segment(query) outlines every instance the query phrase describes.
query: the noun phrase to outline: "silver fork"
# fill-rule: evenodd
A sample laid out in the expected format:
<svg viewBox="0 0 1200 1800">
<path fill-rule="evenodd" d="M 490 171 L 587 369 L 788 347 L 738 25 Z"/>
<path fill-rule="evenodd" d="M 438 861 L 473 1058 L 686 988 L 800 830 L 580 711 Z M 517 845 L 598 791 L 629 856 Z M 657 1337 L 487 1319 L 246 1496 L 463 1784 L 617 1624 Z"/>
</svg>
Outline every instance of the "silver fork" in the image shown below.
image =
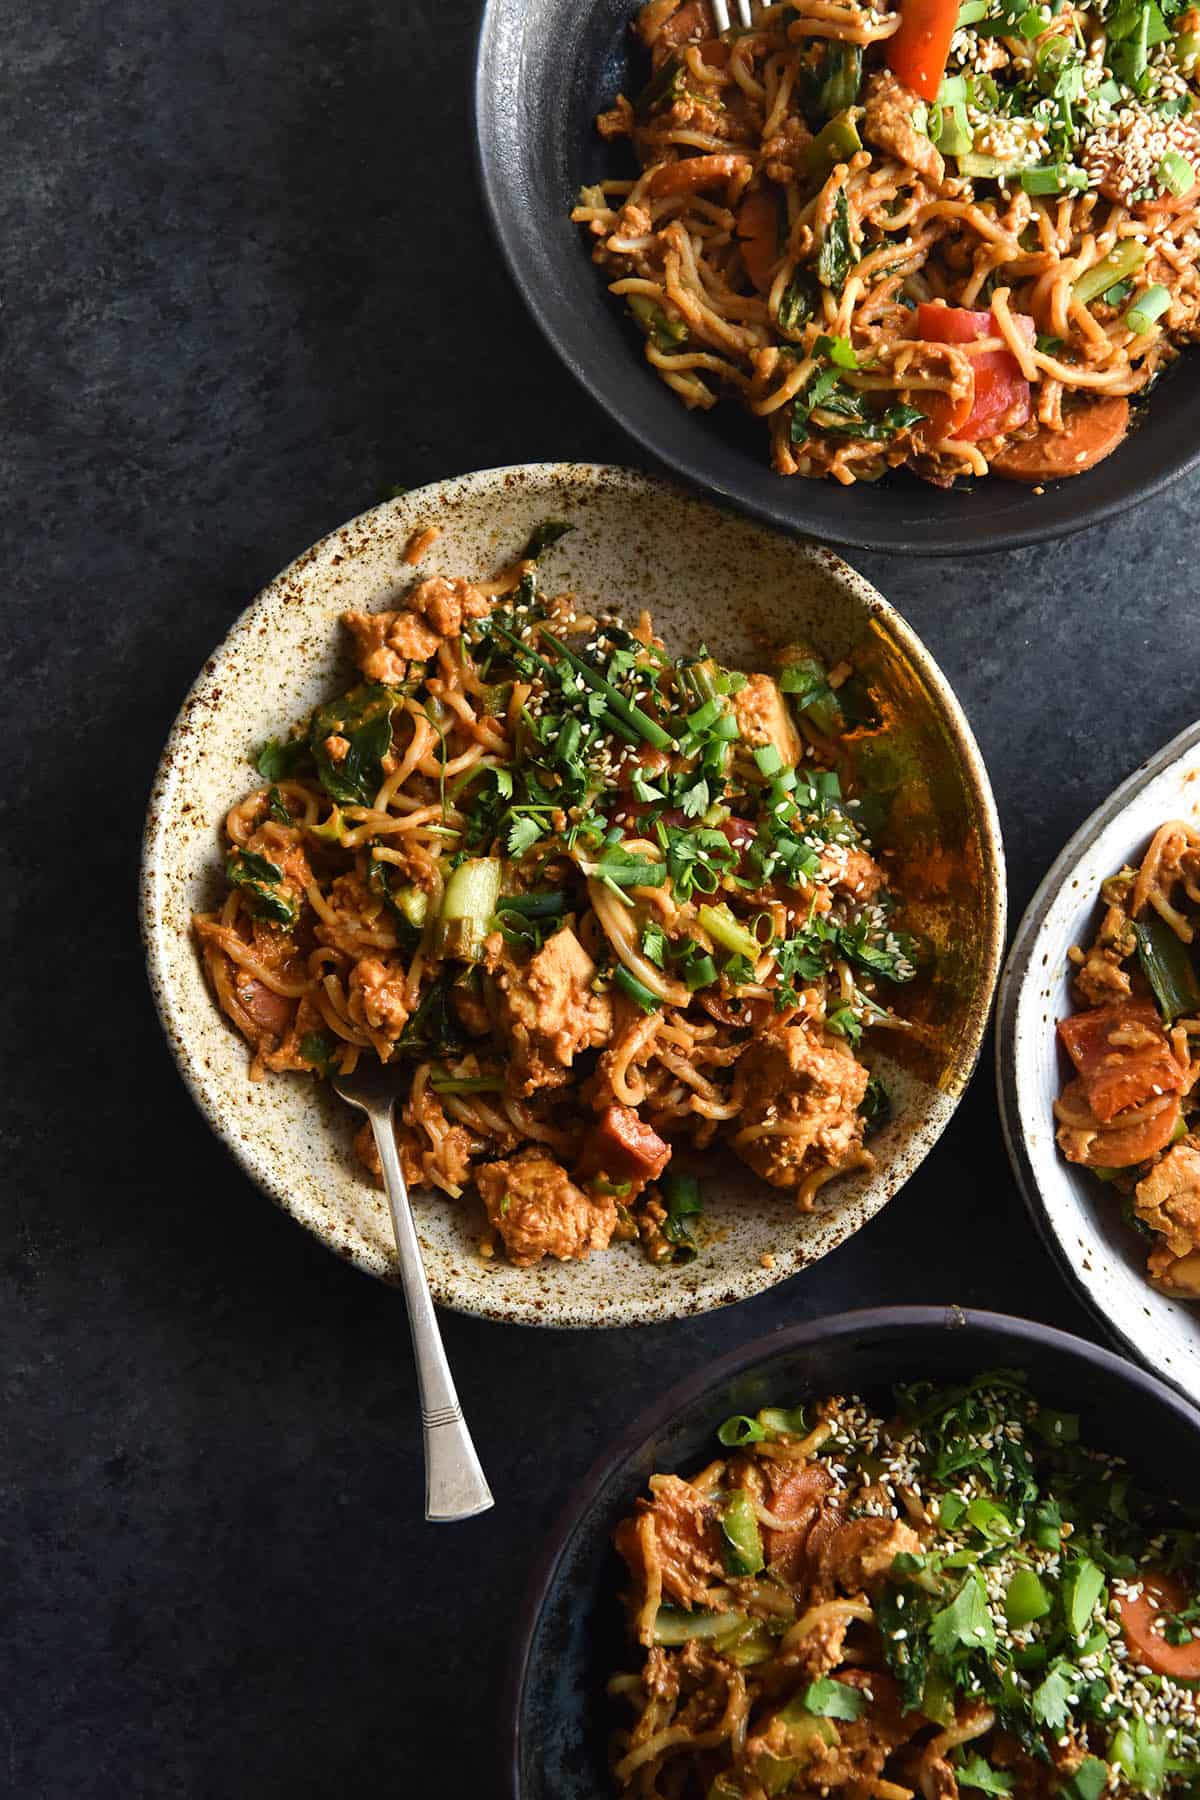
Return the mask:
<svg viewBox="0 0 1200 1800">
<path fill-rule="evenodd" d="M 725 33 L 731 29 L 731 21 L 728 0 L 712 0 L 712 9 L 718 33 Z M 754 25 L 753 10 L 754 0 L 736 0 L 737 15 L 743 28 L 749 31 Z"/>
<path fill-rule="evenodd" d="M 394 1134 L 395 1072 L 373 1061 L 361 1065 L 350 1078 L 332 1070 L 331 1085 L 343 1099 L 366 1114 L 372 1127 L 390 1208 L 415 1359 L 421 1408 L 426 1476 L 425 1517 L 432 1522 L 449 1522 L 469 1518 L 490 1508 L 495 1503 L 477 1456 L 459 1403 L 434 1310 Z"/>
</svg>

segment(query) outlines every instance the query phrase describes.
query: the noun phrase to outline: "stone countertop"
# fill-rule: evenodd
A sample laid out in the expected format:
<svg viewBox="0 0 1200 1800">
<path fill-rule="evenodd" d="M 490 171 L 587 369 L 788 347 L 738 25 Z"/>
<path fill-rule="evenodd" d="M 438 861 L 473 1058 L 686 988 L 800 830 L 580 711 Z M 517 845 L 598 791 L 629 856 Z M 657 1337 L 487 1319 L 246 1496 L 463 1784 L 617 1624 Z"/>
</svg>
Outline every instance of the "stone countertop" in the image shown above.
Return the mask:
<svg viewBox="0 0 1200 1800">
<path fill-rule="evenodd" d="M 160 743 L 194 672 L 248 598 L 296 552 L 387 490 L 471 468 L 540 459 L 636 460 L 630 447 L 570 382 L 511 292 L 477 204 L 468 136 L 473 10 L 468 4 L 334 7 L 327 0 L 81 1 L 9 11 L 5 64 L 3 359 L 7 741 L 8 1082 L 5 1336 L 8 1673 L 0 1699 L 0 1785 L 20 1800 L 492 1795 L 500 1791 L 491 1718 L 515 1610 L 538 1538 L 592 1458 L 645 1401 L 708 1356 L 800 1317 L 880 1300 L 974 1302 L 1091 1330 L 1049 1263 L 1015 1193 L 999 1134 L 987 1058 L 950 1132 L 903 1195 L 851 1245 L 752 1304 L 664 1329 L 547 1336 L 445 1316 L 447 1345 L 499 1504 L 452 1535 L 421 1524 L 422 1477 L 412 1374 L 400 1300 L 329 1256 L 249 1187 L 201 1125 L 167 1056 L 147 995 L 133 913 L 140 818 Z M 990 765 L 1007 842 L 1014 922 L 1060 843 L 1117 780 L 1194 716 L 1200 611 L 1190 600 L 1200 483 L 1193 478 L 1110 526 L 1039 549 L 964 561 L 856 559 L 921 632 L 957 688 Z"/>
</svg>

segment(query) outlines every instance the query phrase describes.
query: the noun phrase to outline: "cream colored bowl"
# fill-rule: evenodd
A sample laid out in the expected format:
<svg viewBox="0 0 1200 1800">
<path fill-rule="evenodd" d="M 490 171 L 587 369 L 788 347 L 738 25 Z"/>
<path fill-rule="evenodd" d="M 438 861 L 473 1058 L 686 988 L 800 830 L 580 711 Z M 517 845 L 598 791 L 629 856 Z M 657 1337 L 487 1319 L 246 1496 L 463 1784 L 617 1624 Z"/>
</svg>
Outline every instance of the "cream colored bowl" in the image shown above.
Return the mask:
<svg viewBox="0 0 1200 1800">
<path fill-rule="evenodd" d="M 250 1082 L 246 1046 L 215 1008 L 188 925 L 193 910 L 211 905 L 222 884 L 219 827 L 227 807 L 257 781 L 251 762 L 258 747 L 349 681 L 338 617 L 345 608 L 381 608 L 414 577 L 402 554 L 415 529 L 434 524 L 441 532 L 420 570 L 479 576 L 512 558 L 541 519 L 567 519 L 576 527 L 543 558 L 545 584 L 631 615 L 644 605 L 675 652 L 706 644 L 731 665 L 757 667 L 772 646 L 800 636 L 833 661 L 850 655 L 873 687 L 885 723 L 854 747 L 894 789 L 889 830 L 891 883 L 907 904 L 901 922 L 932 941 L 933 973 L 908 995 L 925 1031 L 920 1047 L 891 1033 L 878 1068 L 894 1097 L 894 1119 L 873 1142 L 877 1169 L 825 1187 L 823 1208 L 807 1217 L 733 1158 L 715 1158 L 705 1192 L 707 1240 L 694 1263 L 661 1270 L 627 1244 L 578 1262 L 519 1269 L 477 1253 L 483 1213 L 473 1197 L 413 1196 L 434 1298 L 463 1312 L 533 1324 L 591 1326 L 651 1322 L 705 1311 L 753 1295 L 818 1260 L 870 1220 L 908 1179 L 945 1128 L 974 1067 L 990 1006 L 1004 933 L 1004 856 L 990 787 L 978 749 L 949 685 L 914 633 L 868 584 L 831 553 L 776 535 L 629 470 L 553 463 L 495 470 L 432 485 L 367 512 L 307 551 L 255 599 L 205 666 L 174 725 L 155 780 L 145 833 L 141 909 L 152 989 L 174 1054 L 200 1109 L 250 1177 L 299 1221 L 369 1274 L 395 1274 L 387 1206 L 352 1156 L 353 1116 L 312 1079 L 290 1075 Z"/>
</svg>

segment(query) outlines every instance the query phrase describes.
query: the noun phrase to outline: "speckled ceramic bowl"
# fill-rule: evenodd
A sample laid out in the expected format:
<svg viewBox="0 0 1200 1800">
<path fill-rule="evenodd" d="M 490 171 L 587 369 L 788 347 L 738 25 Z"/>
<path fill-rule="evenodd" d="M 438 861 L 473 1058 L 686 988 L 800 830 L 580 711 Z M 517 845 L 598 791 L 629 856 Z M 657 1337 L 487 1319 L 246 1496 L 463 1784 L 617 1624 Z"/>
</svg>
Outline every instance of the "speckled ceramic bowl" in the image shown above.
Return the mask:
<svg viewBox="0 0 1200 1800">
<path fill-rule="evenodd" d="M 1063 1271 L 1109 1332 L 1194 1401 L 1200 1403 L 1200 1304 L 1170 1297 L 1152 1287 L 1145 1276 L 1148 1244 L 1124 1223 L 1116 1197 L 1086 1169 L 1069 1163 L 1058 1153 L 1052 1108 L 1069 1067 L 1057 1044 L 1055 1022 L 1071 1010 L 1067 949 L 1087 942 L 1099 919 L 1099 885 L 1126 862 L 1138 863 L 1158 825 L 1176 816 L 1195 823 L 1200 814 L 1200 723 L 1188 727 L 1115 790 L 1071 838 L 1039 887 L 1017 931 L 1002 981 L 997 1016 L 997 1079 L 1002 1120 L 1011 1159 L 1033 1217 Z"/>
<path fill-rule="evenodd" d="M 387 1206 L 352 1157 L 353 1117 L 314 1082 L 290 1076 L 248 1081 L 246 1047 L 219 1013 L 206 987 L 188 923 L 194 908 L 211 905 L 222 884 L 218 829 L 226 808 L 254 783 L 253 752 L 349 679 L 338 619 L 344 608 L 381 608 L 414 577 L 401 555 L 416 527 L 436 524 L 442 534 L 418 572 L 481 575 L 511 557 L 542 518 L 568 519 L 576 527 L 542 559 L 546 585 L 631 612 L 645 604 L 677 652 L 706 643 L 726 662 L 753 667 L 773 644 L 804 636 L 832 660 L 852 656 L 879 700 L 884 725 L 855 748 L 871 762 L 873 783 L 891 790 L 891 885 L 908 903 L 902 923 L 928 936 L 936 951 L 933 976 L 909 994 L 926 1031 L 921 1047 L 879 1065 L 895 1101 L 894 1119 L 875 1141 L 876 1171 L 829 1185 L 825 1208 L 807 1217 L 733 1159 L 716 1161 L 706 1192 L 707 1243 L 690 1266 L 660 1270 L 627 1245 L 575 1262 L 521 1270 L 477 1254 L 482 1217 L 475 1200 L 416 1195 L 418 1228 L 435 1299 L 460 1310 L 503 1320 L 572 1326 L 621 1325 L 694 1314 L 750 1296 L 820 1259 L 876 1214 L 918 1166 L 948 1122 L 976 1062 L 996 977 L 1004 930 L 1004 857 L 989 783 L 975 742 L 947 682 L 913 632 L 867 583 L 830 553 L 783 538 L 630 471 L 587 465 L 536 465 L 474 474 L 421 489 L 363 515 L 306 552 L 260 595 L 206 665 L 173 727 L 154 785 L 145 836 L 142 911 L 151 982 L 172 1050 L 204 1116 L 261 1188 L 337 1251 L 378 1277 L 394 1274 Z"/>
</svg>

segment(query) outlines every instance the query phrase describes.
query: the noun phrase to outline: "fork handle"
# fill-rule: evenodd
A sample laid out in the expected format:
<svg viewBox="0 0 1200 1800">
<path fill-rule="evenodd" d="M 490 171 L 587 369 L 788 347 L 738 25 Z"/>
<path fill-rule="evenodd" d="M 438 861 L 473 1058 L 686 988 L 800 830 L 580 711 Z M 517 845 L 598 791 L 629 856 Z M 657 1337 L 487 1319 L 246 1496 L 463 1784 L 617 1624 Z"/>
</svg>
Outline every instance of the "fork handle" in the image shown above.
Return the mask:
<svg viewBox="0 0 1200 1800">
<path fill-rule="evenodd" d="M 426 1483 L 425 1517 L 432 1522 L 450 1522 L 475 1516 L 495 1504 L 461 1411 L 433 1305 L 406 1185 L 395 1143 L 391 1106 L 369 1111 L 390 1208 L 414 1353 L 422 1417 Z"/>
</svg>

